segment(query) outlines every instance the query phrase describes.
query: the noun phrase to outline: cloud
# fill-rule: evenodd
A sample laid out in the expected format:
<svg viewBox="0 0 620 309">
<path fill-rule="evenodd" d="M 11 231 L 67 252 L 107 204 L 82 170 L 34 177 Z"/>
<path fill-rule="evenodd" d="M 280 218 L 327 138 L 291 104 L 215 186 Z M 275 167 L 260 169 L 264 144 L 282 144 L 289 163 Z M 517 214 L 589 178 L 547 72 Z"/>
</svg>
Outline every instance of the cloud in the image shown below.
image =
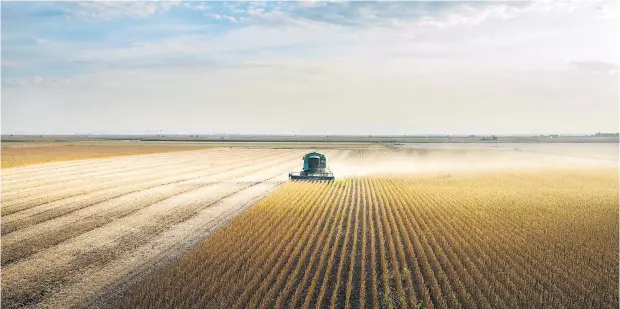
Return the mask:
<svg viewBox="0 0 620 309">
<path fill-rule="evenodd" d="M 274 59 L 328 59 L 342 61 L 353 58 L 373 63 L 385 63 L 389 57 L 401 62 L 411 59 L 440 62 L 448 69 L 470 66 L 474 69 L 522 67 L 535 63 L 546 65 L 556 62 L 566 63 L 583 59 L 599 59 L 607 62 L 616 49 L 608 43 L 608 33 L 595 31 L 602 28 L 588 17 L 587 5 L 579 4 L 582 9 L 573 12 L 577 4 L 497 3 L 439 3 L 397 2 L 376 3 L 360 2 L 328 3 L 321 1 L 309 8 L 297 3 L 252 2 L 240 3 L 223 2 L 219 11 L 209 4 L 209 11 L 199 13 L 221 23 L 236 27 L 216 29 L 196 21 L 172 27 L 156 22 L 157 30 L 144 37 L 144 31 L 150 24 L 137 23 L 133 26 L 114 32 L 123 40 L 112 44 L 97 41 L 87 42 L 47 38 L 42 35 L 33 35 L 32 39 L 38 46 L 23 47 L 11 53 L 18 45 L 8 45 L 8 61 L 23 62 L 19 55 L 26 55 L 41 68 L 46 67 L 44 61 L 62 64 L 67 71 L 84 71 L 161 68 L 167 66 L 171 68 L 203 67 L 207 69 L 252 61 L 270 61 Z M 125 3 L 107 2 L 103 4 L 84 2 L 84 6 L 95 5 L 109 16 L 141 16 L 171 9 L 168 4 L 146 3 L 135 6 Z M 241 10 L 246 15 L 231 15 L 231 10 Z M 205 4 L 185 3 L 195 8 Z M 587 40 L 589 44 L 574 44 L 580 40 Z M 565 55 L 559 58 L 557 52 Z"/>
<path fill-rule="evenodd" d="M 48 126 L 71 132 L 68 110 L 84 119 L 83 130 L 91 123 L 110 130 L 139 128 L 148 125 L 141 116 L 144 110 L 150 110 L 149 122 L 198 131 L 206 123 L 221 131 L 246 130 L 279 131 L 312 130 L 317 123 L 313 120 L 296 121 L 302 112 L 296 106 L 312 105 L 328 112 L 321 127 L 334 131 L 347 129 L 354 133 L 379 127 L 387 133 L 445 130 L 469 130 L 471 119 L 479 119 L 479 110 L 493 110 L 499 116 L 478 121 L 480 126 L 516 131 L 537 129 L 552 131 L 578 125 L 584 130 L 603 130 L 592 125 L 617 126 L 617 118 L 612 117 L 618 92 L 613 77 L 603 74 L 583 74 L 617 68 L 618 45 L 613 39 L 613 19 L 601 18 L 594 3 L 550 2 L 488 3 L 436 2 L 330 3 L 319 1 L 312 5 L 286 2 L 222 3 L 183 3 L 180 9 L 158 3 L 66 4 L 75 14 L 73 19 L 41 18 L 38 23 L 8 22 L 3 42 L 3 110 L 7 128 L 43 130 L 44 126 L 27 119 L 42 119 L 50 112 L 38 105 L 58 111 Z M 524 124 L 514 120 L 534 114 L 554 121 Z M 571 115 L 571 110 L 593 110 L 580 118 Z M 129 110 L 121 116 L 105 111 L 122 108 Z M 252 120 L 254 115 L 261 115 L 261 125 Z M 88 13 L 96 17 L 95 24 L 88 19 Z M 30 110 L 37 110 L 38 116 L 28 116 Z M 87 10 L 88 5 L 95 5 L 99 9 Z M 593 101 L 597 109 L 586 108 Z"/>
<path fill-rule="evenodd" d="M 223 17 L 219 14 L 207 14 L 204 16 L 206 16 L 219 20 L 223 19 L 221 18 Z"/>
<path fill-rule="evenodd" d="M 210 13 L 206 13 L 205 16 L 216 20 L 225 21 L 223 20 L 228 21 L 232 23 L 235 23 L 243 19 L 240 18 L 237 18 L 233 16 L 226 15 L 220 14 Z"/>
<path fill-rule="evenodd" d="M 204 4 L 199 4 L 192 7 L 196 10 L 201 11 L 205 11 L 209 9 L 210 9 L 210 7 Z"/>
<path fill-rule="evenodd" d="M 129 1 L 78 1 L 80 2 L 60 3 L 58 5 L 63 8 L 66 16 L 77 19 L 95 19 L 108 20 L 120 18 L 138 18 L 169 11 L 172 7 L 180 5 L 179 1 Z"/>
<path fill-rule="evenodd" d="M 27 63 L 20 61 L 14 61 L 8 60 L 4 61 L 4 59 L 1 64 L 2 67 L 9 68 L 16 68 L 23 67 L 27 65 Z"/>
<path fill-rule="evenodd" d="M 249 5 L 244 13 L 258 20 L 268 20 L 284 24 L 302 21 L 308 23 L 314 22 L 321 23 L 328 23 L 345 26 L 388 26 L 400 23 L 416 24 L 418 26 L 425 26 L 442 27 L 463 24 L 479 24 L 488 19 L 499 18 L 512 18 L 520 12 L 519 6 L 524 6 L 519 4 L 474 3 L 446 2 L 438 2 L 432 3 L 412 1 L 394 2 L 359 2 L 355 1 L 347 2 L 306 1 L 302 2 L 285 3 L 285 5 L 273 5 L 257 8 Z"/>
<path fill-rule="evenodd" d="M 232 16 L 224 15 L 223 18 L 233 23 L 236 23 L 238 21 L 237 18 L 236 18 Z"/>
</svg>

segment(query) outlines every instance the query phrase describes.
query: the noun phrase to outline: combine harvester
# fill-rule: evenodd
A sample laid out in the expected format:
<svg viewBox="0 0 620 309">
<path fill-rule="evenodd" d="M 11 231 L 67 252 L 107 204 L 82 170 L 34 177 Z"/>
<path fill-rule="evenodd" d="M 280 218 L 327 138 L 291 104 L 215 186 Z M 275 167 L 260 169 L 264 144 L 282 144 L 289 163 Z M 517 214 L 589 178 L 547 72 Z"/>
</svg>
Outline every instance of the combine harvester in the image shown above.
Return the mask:
<svg viewBox="0 0 620 309">
<path fill-rule="evenodd" d="M 296 180 L 326 180 L 330 181 L 335 179 L 334 175 L 327 167 L 327 161 L 326 156 L 322 154 L 317 152 L 307 153 L 303 158 L 303 168 L 301 172 L 297 173 L 289 173 L 289 179 Z"/>
</svg>

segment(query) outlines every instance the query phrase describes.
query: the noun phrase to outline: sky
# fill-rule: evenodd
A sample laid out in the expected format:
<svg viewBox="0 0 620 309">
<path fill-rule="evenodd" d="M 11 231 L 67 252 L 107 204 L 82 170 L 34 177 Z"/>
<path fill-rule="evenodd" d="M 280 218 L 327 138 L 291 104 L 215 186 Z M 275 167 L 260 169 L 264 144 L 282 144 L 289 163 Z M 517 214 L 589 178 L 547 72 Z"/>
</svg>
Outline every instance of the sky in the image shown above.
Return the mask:
<svg viewBox="0 0 620 309">
<path fill-rule="evenodd" d="M 291 134 L 524 134 L 618 132 L 618 68 L 620 64 L 618 1 L 569 1 L 439 1 L 363 2 L 359 1 L 165 2 L 153 1 L 1 2 L 1 28 L 1 124 L 2 134 L 149 134 L 162 132 L 170 134 L 220 133 Z"/>
</svg>

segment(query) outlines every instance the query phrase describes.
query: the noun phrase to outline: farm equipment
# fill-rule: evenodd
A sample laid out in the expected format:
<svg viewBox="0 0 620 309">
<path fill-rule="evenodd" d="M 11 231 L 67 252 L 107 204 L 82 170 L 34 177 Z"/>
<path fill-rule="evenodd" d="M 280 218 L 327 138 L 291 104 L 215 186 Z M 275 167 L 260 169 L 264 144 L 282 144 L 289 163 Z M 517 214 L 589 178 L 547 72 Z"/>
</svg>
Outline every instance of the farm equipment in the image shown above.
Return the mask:
<svg viewBox="0 0 620 309">
<path fill-rule="evenodd" d="M 327 161 L 326 156 L 322 154 L 317 152 L 307 153 L 302 159 L 303 161 L 303 167 L 301 172 L 297 173 L 289 173 L 289 179 L 298 180 L 334 180 L 335 178 L 333 174 L 327 166 Z"/>
</svg>

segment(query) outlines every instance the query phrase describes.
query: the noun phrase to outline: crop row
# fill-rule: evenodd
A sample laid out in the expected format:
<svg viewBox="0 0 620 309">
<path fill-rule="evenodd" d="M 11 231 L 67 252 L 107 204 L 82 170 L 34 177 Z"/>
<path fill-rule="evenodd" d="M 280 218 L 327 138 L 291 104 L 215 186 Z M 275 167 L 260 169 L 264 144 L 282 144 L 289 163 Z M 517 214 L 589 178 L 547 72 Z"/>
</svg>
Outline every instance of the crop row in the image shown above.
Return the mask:
<svg viewBox="0 0 620 309">
<path fill-rule="evenodd" d="M 546 173 L 522 173 L 436 177 L 359 177 L 328 183 L 292 182 L 257 204 L 184 256 L 182 260 L 134 289 L 119 303 L 119 307 L 134 308 L 514 308 L 618 308 L 618 255 L 618 184 L 614 174 L 604 171 Z"/>
</svg>

